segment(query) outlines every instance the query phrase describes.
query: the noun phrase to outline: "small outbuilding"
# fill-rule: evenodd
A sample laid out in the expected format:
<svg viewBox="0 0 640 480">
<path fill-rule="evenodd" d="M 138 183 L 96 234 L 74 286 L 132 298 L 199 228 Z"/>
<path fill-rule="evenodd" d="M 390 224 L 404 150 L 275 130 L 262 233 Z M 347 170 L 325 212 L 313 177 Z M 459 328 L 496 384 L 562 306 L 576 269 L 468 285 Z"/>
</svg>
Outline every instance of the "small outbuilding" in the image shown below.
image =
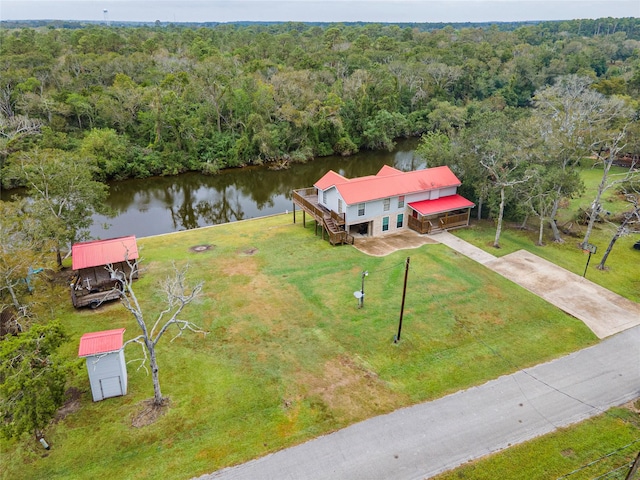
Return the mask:
<svg viewBox="0 0 640 480">
<path fill-rule="evenodd" d="M 98 401 L 112 397 L 125 395 L 127 391 L 127 373 L 123 345 L 124 328 L 88 333 L 81 336 L 78 355 L 85 358 L 92 392 L 93 400 Z"/>
<path fill-rule="evenodd" d="M 96 308 L 106 301 L 118 299 L 123 291 L 122 276 L 137 278 L 138 274 L 136 270 L 132 271 L 132 262 L 139 258 L 136 236 L 129 236 L 116 238 L 77 243 L 72 246 L 72 268 L 75 272 L 75 276 L 71 286 L 71 296 L 74 307 L 79 308 L 85 306 Z"/>
</svg>

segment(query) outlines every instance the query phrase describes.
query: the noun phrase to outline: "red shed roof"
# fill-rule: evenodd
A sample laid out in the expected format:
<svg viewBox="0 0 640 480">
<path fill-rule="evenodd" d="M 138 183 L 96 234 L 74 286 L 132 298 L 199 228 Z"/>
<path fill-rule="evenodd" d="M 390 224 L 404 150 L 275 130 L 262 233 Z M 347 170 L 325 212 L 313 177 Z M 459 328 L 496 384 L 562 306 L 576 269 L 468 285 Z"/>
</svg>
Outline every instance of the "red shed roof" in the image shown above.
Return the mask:
<svg viewBox="0 0 640 480">
<path fill-rule="evenodd" d="M 128 260 L 133 260 L 137 259 L 139 255 L 135 236 L 128 236 L 116 238 L 77 243 L 72 246 L 72 269 L 75 270 L 111 264 Z"/>
<path fill-rule="evenodd" d="M 314 185 L 322 191 L 334 185 L 345 202 L 349 205 L 385 198 L 461 185 L 460 181 L 447 166 L 436 167 L 427 169 L 408 172 L 403 172 L 388 166 L 384 166 L 377 175 L 348 179 L 332 171 L 325 175 Z"/>
<path fill-rule="evenodd" d="M 423 215 L 432 215 L 458 209 L 473 207 L 474 203 L 459 195 L 452 195 L 433 200 L 425 200 L 417 202 L 413 202 L 408 204 L 411 208 Z"/>
<path fill-rule="evenodd" d="M 123 343 L 123 335 L 125 331 L 125 328 L 89 333 L 84 334 L 81 338 L 79 347 L 78 356 L 83 357 L 102 354 L 121 350 Z"/>
</svg>

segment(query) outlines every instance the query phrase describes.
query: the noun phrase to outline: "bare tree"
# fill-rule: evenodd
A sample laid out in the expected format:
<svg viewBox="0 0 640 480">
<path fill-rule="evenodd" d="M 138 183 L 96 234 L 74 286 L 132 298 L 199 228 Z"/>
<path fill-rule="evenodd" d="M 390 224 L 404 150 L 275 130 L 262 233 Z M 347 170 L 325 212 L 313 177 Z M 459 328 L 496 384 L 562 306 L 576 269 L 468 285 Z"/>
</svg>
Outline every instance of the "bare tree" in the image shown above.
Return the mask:
<svg viewBox="0 0 640 480">
<path fill-rule="evenodd" d="M 616 242 L 621 237 L 633 233 L 640 233 L 640 189 L 636 188 L 625 190 L 625 198 L 632 206 L 631 210 L 622 214 L 622 221 L 617 227 L 601 260 L 597 267 L 600 270 L 604 270 L 606 261 Z"/>
<path fill-rule="evenodd" d="M 159 368 L 156 353 L 156 346 L 165 333 L 171 328 L 178 330 L 171 341 L 180 336 L 185 330 L 206 335 L 205 331 L 191 322 L 180 317 L 185 307 L 200 295 L 204 282 L 200 281 L 193 286 L 188 285 L 186 279 L 188 265 L 181 270 L 173 265 L 173 275 L 167 277 L 160 285 L 165 297 L 165 307 L 155 315 L 155 321 L 148 323 L 146 319 L 133 287 L 133 280 L 139 268 L 138 261 L 128 263 L 132 270 L 126 275 L 114 270 L 112 266 L 108 267 L 111 274 L 122 280 L 124 293 L 121 297 L 121 301 L 124 306 L 134 317 L 141 331 L 140 335 L 125 342 L 125 346 L 134 342 L 142 346 L 144 357 L 141 361 L 141 367 L 145 368 L 148 360 L 151 371 L 154 390 L 153 406 L 161 406 L 164 399 L 161 392 L 159 377 Z"/>
<path fill-rule="evenodd" d="M 589 241 L 595 222 L 600 216 L 602 209 L 602 195 L 608 190 L 631 181 L 635 178 L 640 177 L 640 172 L 632 168 L 621 174 L 611 174 L 610 170 L 617 156 L 626 146 L 622 143 L 626 135 L 626 127 L 621 131 L 613 135 L 611 141 L 603 143 L 599 153 L 596 154 L 598 158 L 597 164 L 602 165 L 603 173 L 600 182 L 596 191 L 596 195 L 589 210 L 589 216 L 587 228 L 582 245 L 586 245 Z"/>
</svg>

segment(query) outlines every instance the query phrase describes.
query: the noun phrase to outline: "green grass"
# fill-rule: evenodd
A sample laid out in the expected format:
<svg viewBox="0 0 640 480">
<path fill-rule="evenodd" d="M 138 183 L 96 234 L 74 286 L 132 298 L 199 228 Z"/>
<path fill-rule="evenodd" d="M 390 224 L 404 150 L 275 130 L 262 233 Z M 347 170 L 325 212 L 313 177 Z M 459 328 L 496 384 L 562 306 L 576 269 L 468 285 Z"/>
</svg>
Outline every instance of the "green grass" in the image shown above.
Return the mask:
<svg viewBox="0 0 640 480">
<path fill-rule="evenodd" d="M 171 272 L 171 264 L 190 264 L 190 278 L 205 280 L 204 295 L 186 309 L 185 316 L 208 331 L 208 336 L 188 334 L 170 343 L 167 337 L 158 346 L 161 387 L 172 403 L 167 413 L 154 424 L 140 428 L 131 427 L 131 418 L 142 409 L 141 402 L 153 396 L 150 377 L 130 362 L 128 395 L 92 403 L 86 370 L 82 364 L 71 384 L 82 391 L 80 408 L 48 429 L 47 438 L 53 448 L 43 456 L 43 450 L 30 437 L 0 443 L 4 479 L 94 479 L 117 472 L 118 478 L 188 478 L 272 452 L 373 416 L 459 390 L 595 343 L 598 339 L 581 323 L 495 273 L 441 245 L 429 245 L 380 258 L 366 256 L 350 246 L 333 247 L 313 234 L 313 229 L 291 224 L 291 217 L 284 215 L 139 240 L 144 271 L 134 288 L 149 319 L 162 298 L 157 288 L 158 281 Z M 56 302 L 59 306 L 54 315 L 65 324 L 73 340 L 63 350 L 70 359 L 75 357 L 80 336 L 86 332 L 126 327 L 125 340 L 137 335 L 136 323 L 117 302 L 96 310 L 74 310 L 65 291 Z M 401 344 L 392 343 L 397 330 L 406 255 L 411 259 Z M 352 293 L 360 288 L 362 270 L 367 270 L 365 306 L 360 310 Z M 190 245 L 211 244 L 214 248 L 200 253 L 189 252 Z M 128 361 L 142 356 L 134 344 L 125 350 Z"/>
<path fill-rule="evenodd" d="M 493 480 L 497 478 L 504 480 L 544 480 L 560 478 L 567 474 L 567 480 L 577 480 L 601 478 L 612 479 L 624 479 L 629 470 L 628 466 L 636 457 L 640 444 L 640 424 L 637 414 L 622 408 L 614 408 L 605 414 L 519 445 L 514 446 L 498 454 L 492 455 L 435 477 L 434 480 Z"/>
</svg>

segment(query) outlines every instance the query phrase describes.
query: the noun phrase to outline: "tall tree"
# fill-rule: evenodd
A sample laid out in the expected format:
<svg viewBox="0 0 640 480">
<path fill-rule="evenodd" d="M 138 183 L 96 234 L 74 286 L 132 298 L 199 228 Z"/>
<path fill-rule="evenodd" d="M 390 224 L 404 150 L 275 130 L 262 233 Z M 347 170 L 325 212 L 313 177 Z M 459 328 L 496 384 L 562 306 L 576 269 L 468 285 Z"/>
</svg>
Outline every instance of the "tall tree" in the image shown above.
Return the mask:
<svg viewBox="0 0 640 480">
<path fill-rule="evenodd" d="M 95 164 L 86 158 L 62 150 L 46 149 L 29 151 L 11 159 L 5 170 L 5 181 L 9 182 L 13 181 L 26 186 L 28 194 L 33 200 L 29 207 L 30 212 L 38 221 L 41 228 L 40 235 L 54 241 L 58 265 L 62 265 L 62 249 L 66 247 L 70 251 L 71 244 L 89 237 L 88 229 L 93 222 L 92 215 L 96 213 L 109 213 L 105 203 L 108 193 L 108 186 L 93 179 Z"/>
<path fill-rule="evenodd" d="M 31 314 L 32 297 L 26 294 L 34 288 L 37 279 L 31 275 L 34 271 L 48 266 L 50 262 L 46 258 L 49 254 L 48 242 L 38 237 L 36 232 L 38 227 L 34 219 L 27 214 L 27 203 L 24 199 L 16 202 L 0 202 L 0 312 L 8 305 L 12 306 L 15 314 L 13 329 L 17 331 L 24 330 Z"/>
<path fill-rule="evenodd" d="M 571 75 L 557 79 L 555 84 L 538 91 L 534 97 L 535 115 L 538 121 L 539 134 L 543 142 L 546 157 L 556 164 L 562 174 L 559 178 L 572 179 L 567 173 L 575 169 L 583 158 L 589 155 L 607 134 L 609 128 L 625 111 L 624 103 L 619 99 L 606 97 L 590 88 L 591 79 Z M 556 218 L 560 202 L 564 197 L 572 194 L 568 185 L 558 184 L 556 188 L 553 206 L 549 218 L 555 242 L 563 241 L 557 227 Z"/>
<path fill-rule="evenodd" d="M 37 439 L 41 438 L 44 430 L 64 401 L 64 393 L 69 364 L 61 359 L 57 354 L 58 348 L 67 340 L 60 323 L 51 322 L 45 325 L 35 324 L 27 331 L 14 336 L 7 336 L 0 343 L 0 431 L 6 437 L 14 437 L 30 431 Z"/>
<path fill-rule="evenodd" d="M 179 271 L 174 265 L 173 275 L 166 278 L 160 286 L 164 295 L 165 304 L 164 308 L 155 314 L 155 320 L 149 321 L 142 309 L 133 287 L 133 279 L 139 267 L 137 262 L 132 262 L 131 267 L 131 273 L 127 276 L 121 277 L 124 285 L 124 293 L 121 297 L 122 304 L 134 317 L 141 331 L 140 335 L 126 342 L 125 346 L 133 341 L 142 345 L 144 357 L 141 366 L 146 366 L 147 359 L 151 370 L 154 393 L 154 405 L 159 406 L 163 405 L 164 398 L 161 392 L 159 377 L 159 367 L 156 352 L 156 346 L 167 331 L 171 328 L 178 330 L 174 339 L 182 334 L 185 330 L 205 334 L 207 333 L 190 321 L 180 318 L 185 307 L 200 295 L 204 282 L 199 282 L 192 286 L 188 286 L 186 277 L 188 266 Z M 112 269 L 110 273 L 117 274 Z"/>
<path fill-rule="evenodd" d="M 472 127 L 465 131 L 465 144 L 479 165 L 483 167 L 488 184 L 499 196 L 499 202 L 493 207 L 497 210 L 496 231 L 493 246 L 498 249 L 507 198 L 507 194 L 517 185 L 527 182 L 534 175 L 528 168 L 531 156 L 534 150 L 533 139 L 528 133 L 529 129 L 524 121 L 515 122 L 502 112 L 488 112 Z"/>
</svg>

